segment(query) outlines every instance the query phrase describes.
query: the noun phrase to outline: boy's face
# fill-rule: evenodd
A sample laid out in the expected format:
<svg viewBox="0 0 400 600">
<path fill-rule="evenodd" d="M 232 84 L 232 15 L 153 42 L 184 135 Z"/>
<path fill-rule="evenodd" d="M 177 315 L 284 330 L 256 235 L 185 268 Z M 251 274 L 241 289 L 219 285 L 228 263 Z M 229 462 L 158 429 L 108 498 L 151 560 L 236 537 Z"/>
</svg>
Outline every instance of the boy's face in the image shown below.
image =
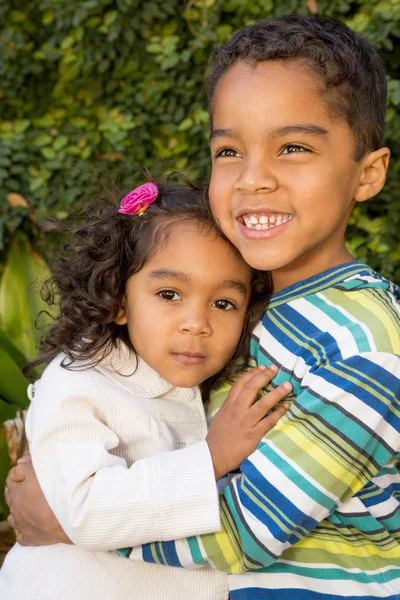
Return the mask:
<svg viewBox="0 0 400 600">
<path fill-rule="evenodd" d="M 252 267 L 273 271 L 274 291 L 352 259 L 344 245 L 344 234 L 347 222 L 355 201 L 364 162 L 354 160 L 355 144 L 350 127 L 339 118 L 333 120 L 321 92 L 321 83 L 304 65 L 295 61 L 267 61 L 253 66 L 239 61 L 225 73 L 218 84 L 214 98 L 211 135 L 212 173 L 210 185 L 210 198 L 212 210 L 223 231 Z"/>
</svg>

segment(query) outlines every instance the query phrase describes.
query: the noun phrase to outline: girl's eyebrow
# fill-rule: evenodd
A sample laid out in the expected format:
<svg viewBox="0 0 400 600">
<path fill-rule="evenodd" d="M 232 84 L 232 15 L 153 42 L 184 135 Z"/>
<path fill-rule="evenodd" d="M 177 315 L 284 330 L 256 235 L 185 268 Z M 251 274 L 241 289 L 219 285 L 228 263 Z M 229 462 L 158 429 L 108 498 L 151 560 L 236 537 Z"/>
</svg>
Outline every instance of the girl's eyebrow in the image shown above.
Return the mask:
<svg viewBox="0 0 400 600">
<path fill-rule="evenodd" d="M 151 272 L 150 275 L 151 279 L 159 280 L 164 279 L 175 279 L 180 281 L 184 283 L 189 283 L 191 280 L 190 276 L 183 272 L 172 270 L 164 269 L 160 269 Z"/>
<path fill-rule="evenodd" d="M 192 278 L 186 273 L 178 271 L 166 269 L 158 269 L 160 270 L 155 270 L 150 273 L 150 277 L 155 280 L 172 279 L 177 280 L 183 283 L 189 284 L 192 282 Z M 242 282 L 238 280 L 225 280 L 221 281 L 221 288 L 228 288 L 234 290 L 243 295 L 246 296 L 248 292 L 248 287 Z"/>
</svg>

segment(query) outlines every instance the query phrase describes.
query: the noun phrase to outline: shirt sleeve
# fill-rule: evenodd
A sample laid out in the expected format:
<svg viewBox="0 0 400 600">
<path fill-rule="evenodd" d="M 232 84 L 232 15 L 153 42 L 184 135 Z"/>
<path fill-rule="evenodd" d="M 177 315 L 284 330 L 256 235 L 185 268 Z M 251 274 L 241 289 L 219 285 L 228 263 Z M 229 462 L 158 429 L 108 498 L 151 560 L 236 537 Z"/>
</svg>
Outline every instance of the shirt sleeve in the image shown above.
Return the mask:
<svg viewBox="0 0 400 600">
<path fill-rule="evenodd" d="M 41 487 L 49 504 L 63 528 L 74 544 L 89 550 L 112 550 L 128 544 L 137 545 L 157 539 L 163 540 L 192 535 L 201 529 L 203 533 L 219 530 L 220 524 L 217 487 L 207 443 L 202 441 L 178 450 L 157 454 L 138 460 L 129 466 L 118 454 L 119 437 L 107 424 L 107 415 L 118 409 L 117 397 L 114 405 L 110 407 L 110 391 L 86 373 L 61 373 L 59 380 L 43 376 L 30 409 L 27 428 L 33 464 Z"/>
<path fill-rule="evenodd" d="M 381 352 L 370 352 L 334 362 L 325 361 L 323 365 L 307 373 L 300 382 L 294 382 L 295 398 L 289 411 L 259 445 L 256 451 L 241 465 L 240 474 L 235 475 L 220 497 L 221 531 L 215 534 L 199 536 L 172 542 L 148 544 L 135 550 L 124 549 L 119 553 L 133 559 L 194 569 L 206 565 L 227 572 L 236 573 L 270 566 L 289 548 L 305 537 L 324 519 L 363 488 L 400 449 L 400 358 L 392 354 Z"/>
</svg>

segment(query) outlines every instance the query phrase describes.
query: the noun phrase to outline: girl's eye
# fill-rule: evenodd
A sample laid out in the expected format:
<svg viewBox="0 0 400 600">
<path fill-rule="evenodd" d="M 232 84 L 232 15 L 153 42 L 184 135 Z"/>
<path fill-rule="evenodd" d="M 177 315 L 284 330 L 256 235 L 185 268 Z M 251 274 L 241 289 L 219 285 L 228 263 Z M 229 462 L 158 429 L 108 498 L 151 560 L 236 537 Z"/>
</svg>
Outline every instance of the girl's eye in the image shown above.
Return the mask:
<svg viewBox="0 0 400 600">
<path fill-rule="evenodd" d="M 217 158 L 222 157 L 226 157 L 230 158 L 231 157 L 236 157 L 241 155 L 236 151 L 231 148 L 225 148 L 220 150 L 216 153 L 216 156 Z"/>
<path fill-rule="evenodd" d="M 236 310 L 236 306 L 230 301 L 226 299 L 217 299 L 219 300 L 215 300 L 212 304 L 212 306 L 220 310 L 226 311 L 231 310 Z"/>
<path fill-rule="evenodd" d="M 173 290 L 162 290 L 157 293 L 157 294 L 160 298 L 166 301 L 174 301 L 182 299 L 179 293 Z"/>
<path fill-rule="evenodd" d="M 289 144 L 283 148 L 282 154 L 290 154 L 304 152 L 308 152 L 309 150 L 300 145 L 293 144 Z"/>
</svg>

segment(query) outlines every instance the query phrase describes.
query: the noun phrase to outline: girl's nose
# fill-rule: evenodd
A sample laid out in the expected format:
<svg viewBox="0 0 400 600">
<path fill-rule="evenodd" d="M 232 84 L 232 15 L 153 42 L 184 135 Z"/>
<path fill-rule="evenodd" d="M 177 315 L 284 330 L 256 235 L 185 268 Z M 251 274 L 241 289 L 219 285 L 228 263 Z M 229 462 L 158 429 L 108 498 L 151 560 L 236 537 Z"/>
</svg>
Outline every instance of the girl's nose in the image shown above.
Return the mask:
<svg viewBox="0 0 400 600">
<path fill-rule="evenodd" d="M 206 312 L 201 310 L 193 311 L 193 309 L 190 313 L 186 313 L 179 325 L 179 331 L 182 333 L 189 333 L 192 335 L 199 335 L 206 336 L 210 335 L 211 331 L 211 326 Z"/>
<path fill-rule="evenodd" d="M 236 183 L 236 189 L 245 193 L 250 193 L 271 192 L 276 190 L 278 186 L 278 182 L 277 177 L 270 165 L 268 165 L 266 161 L 261 159 L 249 161 L 245 165 Z"/>
</svg>

